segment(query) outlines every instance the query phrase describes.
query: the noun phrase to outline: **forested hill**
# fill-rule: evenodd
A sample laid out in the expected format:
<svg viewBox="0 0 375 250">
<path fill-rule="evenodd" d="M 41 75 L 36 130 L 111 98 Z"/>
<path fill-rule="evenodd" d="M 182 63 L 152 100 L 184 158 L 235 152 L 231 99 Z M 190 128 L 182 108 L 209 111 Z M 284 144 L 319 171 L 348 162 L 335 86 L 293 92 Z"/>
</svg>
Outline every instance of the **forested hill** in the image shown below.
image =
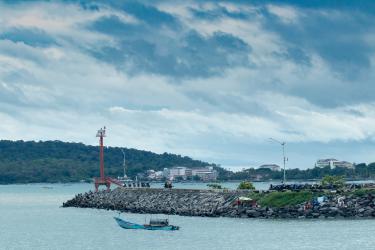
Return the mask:
<svg viewBox="0 0 375 250">
<path fill-rule="evenodd" d="M 70 143 L 58 141 L 48 141 L 42 142 L 26 141 L 14 141 L 0 140 L 0 184 L 17 183 L 44 182 L 71 182 L 83 180 L 88 180 L 95 176 L 99 176 L 99 147 L 85 145 L 81 143 Z M 178 155 L 168 153 L 160 154 L 134 149 L 123 148 L 126 154 L 126 161 L 128 169 L 128 175 L 134 176 L 138 173 L 149 169 L 160 170 L 174 166 L 201 167 L 211 165 L 207 163 Z M 121 176 L 123 173 L 122 161 L 123 163 L 123 155 L 120 147 L 105 147 L 105 167 L 106 175 L 114 177 Z"/>
</svg>

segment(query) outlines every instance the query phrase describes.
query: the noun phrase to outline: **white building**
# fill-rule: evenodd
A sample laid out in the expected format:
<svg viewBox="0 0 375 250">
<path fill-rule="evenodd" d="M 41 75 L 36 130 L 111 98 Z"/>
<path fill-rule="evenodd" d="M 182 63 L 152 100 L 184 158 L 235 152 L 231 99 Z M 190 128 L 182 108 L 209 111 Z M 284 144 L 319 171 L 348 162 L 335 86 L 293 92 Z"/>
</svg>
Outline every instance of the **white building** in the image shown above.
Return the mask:
<svg viewBox="0 0 375 250">
<path fill-rule="evenodd" d="M 337 161 L 339 162 L 335 162 L 334 165 L 335 167 L 339 167 L 344 168 L 353 169 L 355 168 L 353 163 L 352 163 L 345 161 Z"/>
<path fill-rule="evenodd" d="M 261 169 L 270 169 L 272 171 L 281 171 L 281 167 L 279 165 L 275 164 L 266 164 L 262 165 L 258 168 Z"/>
<path fill-rule="evenodd" d="M 153 180 L 161 180 L 163 177 L 163 171 L 159 171 L 149 170 L 147 172 L 147 178 Z"/>
<path fill-rule="evenodd" d="M 186 180 L 187 177 L 186 172 L 187 168 L 185 167 L 178 166 L 176 167 L 175 167 L 168 169 L 168 173 L 166 177 L 166 178 L 173 179 L 178 178 L 176 177 L 181 177 Z M 166 170 L 162 171 L 165 172 L 165 171 Z"/>
<path fill-rule="evenodd" d="M 217 171 L 212 168 L 211 166 L 203 168 L 189 168 L 178 166 L 168 169 L 169 168 L 164 168 L 163 173 L 163 175 L 165 178 L 173 180 L 179 177 L 183 178 L 185 180 L 190 177 L 194 176 L 198 176 L 201 179 L 205 181 L 211 181 L 216 180 L 218 175 Z"/>
<path fill-rule="evenodd" d="M 192 169 L 192 176 L 197 176 L 204 181 L 212 181 L 216 180 L 218 175 L 217 171 L 213 169 L 213 167 L 209 166 L 211 167 L 201 168 Z"/>
<path fill-rule="evenodd" d="M 339 167 L 343 168 L 354 169 L 354 164 L 346 161 L 340 161 L 336 159 L 331 158 L 329 159 L 320 159 L 315 163 L 315 167 L 323 168 L 328 166 L 331 168 Z"/>
<path fill-rule="evenodd" d="M 163 171 L 163 176 L 168 179 L 169 177 L 169 169 L 168 168 L 164 168 Z"/>
<path fill-rule="evenodd" d="M 334 167 L 333 163 L 339 161 L 337 160 L 332 158 L 330 159 L 321 159 L 317 160 L 316 164 L 315 162 L 315 167 L 323 168 L 328 166 L 332 168 Z"/>
</svg>

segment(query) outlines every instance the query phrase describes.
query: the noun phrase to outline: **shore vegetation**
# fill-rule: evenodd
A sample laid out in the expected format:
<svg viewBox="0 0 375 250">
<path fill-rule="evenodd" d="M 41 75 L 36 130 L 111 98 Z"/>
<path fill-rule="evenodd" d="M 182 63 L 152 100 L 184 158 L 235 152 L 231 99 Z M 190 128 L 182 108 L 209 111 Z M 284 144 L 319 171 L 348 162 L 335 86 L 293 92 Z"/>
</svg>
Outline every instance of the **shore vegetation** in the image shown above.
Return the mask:
<svg viewBox="0 0 375 250">
<path fill-rule="evenodd" d="M 255 193 L 249 194 L 250 198 L 255 199 L 259 205 L 269 207 L 279 207 L 292 206 L 306 202 L 318 196 L 318 194 L 308 191 L 303 191 L 297 192 L 291 191 L 287 191 L 285 192 L 281 192 L 259 193 Z"/>
<path fill-rule="evenodd" d="M 255 188 L 253 184 L 254 183 L 252 183 L 248 181 L 242 181 L 239 185 L 237 189 L 244 190 L 255 190 Z"/>
<path fill-rule="evenodd" d="M 345 185 L 345 180 L 343 176 L 335 176 L 327 175 L 326 177 L 325 175 L 321 181 L 321 185 L 326 187 L 330 186 L 334 187 L 341 188 Z"/>
</svg>

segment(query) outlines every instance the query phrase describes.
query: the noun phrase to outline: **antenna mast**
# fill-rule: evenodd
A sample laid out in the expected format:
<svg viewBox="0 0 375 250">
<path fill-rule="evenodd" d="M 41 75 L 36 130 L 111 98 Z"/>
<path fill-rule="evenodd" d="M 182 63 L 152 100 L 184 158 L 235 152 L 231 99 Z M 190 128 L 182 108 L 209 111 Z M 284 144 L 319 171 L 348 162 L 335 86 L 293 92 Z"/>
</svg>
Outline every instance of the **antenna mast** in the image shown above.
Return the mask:
<svg viewBox="0 0 375 250">
<path fill-rule="evenodd" d="M 127 178 L 126 173 L 126 155 L 124 150 L 122 148 L 121 150 L 123 154 L 123 164 L 124 174 L 123 175 L 124 179 Z"/>
</svg>

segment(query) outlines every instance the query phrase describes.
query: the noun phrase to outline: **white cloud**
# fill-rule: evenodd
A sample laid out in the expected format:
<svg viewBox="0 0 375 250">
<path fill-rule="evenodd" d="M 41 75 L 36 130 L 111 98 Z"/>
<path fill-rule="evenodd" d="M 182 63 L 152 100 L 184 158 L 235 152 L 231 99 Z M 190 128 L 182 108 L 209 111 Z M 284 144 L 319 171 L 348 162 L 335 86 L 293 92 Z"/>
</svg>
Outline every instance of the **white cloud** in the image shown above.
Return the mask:
<svg viewBox="0 0 375 250">
<path fill-rule="evenodd" d="M 283 6 L 273 5 L 271 4 L 267 6 L 269 11 L 273 14 L 279 17 L 283 22 L 288 23 L 294 23 L 298 22 L 299 14 L 295 8 L 288 6 Z"/>
</svg>

